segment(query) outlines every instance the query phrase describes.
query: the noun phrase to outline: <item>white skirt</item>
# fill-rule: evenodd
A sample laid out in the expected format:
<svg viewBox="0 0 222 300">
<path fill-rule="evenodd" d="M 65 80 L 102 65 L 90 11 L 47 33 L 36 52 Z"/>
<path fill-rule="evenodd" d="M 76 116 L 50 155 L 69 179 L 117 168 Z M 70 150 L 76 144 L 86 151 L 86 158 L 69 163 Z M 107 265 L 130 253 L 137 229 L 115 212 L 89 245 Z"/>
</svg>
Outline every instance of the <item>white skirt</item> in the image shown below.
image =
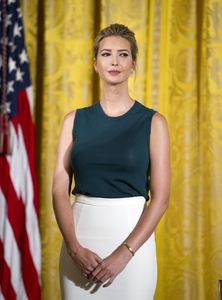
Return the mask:
<svg viewBox="0 0 222 300">
<path fill-rule="evenodd" d="M 98 284 L 89 281 L 75 264 L 67 252 L 63 241 L 60 257 L 60 276 L 61 294 L 63 300 L 114 300 L 153 300 L 155 292 L 157 280 L 157 264 L 156 253 L 155 234 L 153 233 L 150 237 L 138 250 L 121 273 L 120 272 L 111 285 L 105 288 Z M 142 213 L 145 206 L 145 198 L 142 196 L 138 196 L 123 198 L 100 198 L 76 194 L 73 209 L 76 236 L 81 245 L 88 248 L 99 255 L 102 258 L 109 256 L 128 236 L 134 228 L 138 221 Z"/>
</svg>

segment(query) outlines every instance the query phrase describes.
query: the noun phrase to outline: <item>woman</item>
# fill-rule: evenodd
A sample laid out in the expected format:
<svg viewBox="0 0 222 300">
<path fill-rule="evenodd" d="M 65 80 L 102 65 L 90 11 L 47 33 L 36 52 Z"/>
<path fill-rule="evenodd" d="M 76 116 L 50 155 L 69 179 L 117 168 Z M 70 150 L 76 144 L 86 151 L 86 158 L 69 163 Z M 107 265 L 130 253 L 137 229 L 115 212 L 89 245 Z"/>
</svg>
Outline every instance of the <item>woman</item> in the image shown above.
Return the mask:
<svg viewBox="0 0 222 300">
<path fill-rule="evenodd" d="M 154 297 L 157 279 L 156 249 L 154 232 L 157 225 L 168 206 L 170 183 L 170 170 L 169 137 L 166 120 L 162 115 L 134 100 L 129 96 L 128 87 L 128 78 L 136 69 L 137 47 L 134 33 L 125 26 L 118 24 L 112 24 L 100 32 L 94 42 L 94 67 L 100 78 L 102 85 L 102 95 L 101 100 L 90 106 L 70 112 L 64 119 L 58 146 L 58 153 L 52 188 L 54 212 L 60 229 L 64 239 L 60 259 L 60 277 L 62 298 L 68 300 L 74 299 L 119 300 L 148 300 Z M 75 196 L 75 201 L 72 207 L 69 199 L 72 176 L 74 174 L 75 186 L 73 192 Z M 149 189 L 151 193 L 150 204 L 146 205 Z"/>
</svg>

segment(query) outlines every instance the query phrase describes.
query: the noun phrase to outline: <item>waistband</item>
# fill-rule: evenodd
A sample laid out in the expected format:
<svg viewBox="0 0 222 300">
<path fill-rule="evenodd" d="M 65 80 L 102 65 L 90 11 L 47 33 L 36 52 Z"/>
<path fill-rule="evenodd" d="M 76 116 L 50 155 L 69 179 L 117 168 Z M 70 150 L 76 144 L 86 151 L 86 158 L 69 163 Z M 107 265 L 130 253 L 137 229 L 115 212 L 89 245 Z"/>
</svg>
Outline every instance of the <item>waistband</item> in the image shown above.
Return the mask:
<svg viewBox="0 0 222 300">
<path fill-rule="evenodd" d="M 115 206 L 122 205 L 138 205 L 145 204 L 146 200 L 143 196 L 122 197 L 120 198 L 112 198 L 94 197 L 81 194 L 76 194 L 75 197 L 75 203 L 80 203 L 89 205 L 100 206 L 112 206 L 117 205 Z"/>
</svg>

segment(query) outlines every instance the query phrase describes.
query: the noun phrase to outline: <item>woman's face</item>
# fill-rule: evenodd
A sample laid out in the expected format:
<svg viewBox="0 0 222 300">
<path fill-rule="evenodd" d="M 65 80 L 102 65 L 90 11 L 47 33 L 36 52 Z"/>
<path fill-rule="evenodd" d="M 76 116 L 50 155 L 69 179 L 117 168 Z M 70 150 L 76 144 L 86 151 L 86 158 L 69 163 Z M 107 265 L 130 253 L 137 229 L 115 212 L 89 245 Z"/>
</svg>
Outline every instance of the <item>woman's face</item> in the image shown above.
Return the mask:
<svg viewBox="0 0 222 300">
<path fill-rule="evenodd" d="M 128 81 L 128 78 L 133 71 L 135 66 L 135 64 L 132 59 L 131 49 L 130 48 L 130 44 L 128 40 L 119 36 L 111 36 L 105 38 L 100 42 L 97 57 L 94 62 L 94 68 L 98 73 L 102 81 L 109 83 L 114 85 L 123 83 Z"/>
</svg>

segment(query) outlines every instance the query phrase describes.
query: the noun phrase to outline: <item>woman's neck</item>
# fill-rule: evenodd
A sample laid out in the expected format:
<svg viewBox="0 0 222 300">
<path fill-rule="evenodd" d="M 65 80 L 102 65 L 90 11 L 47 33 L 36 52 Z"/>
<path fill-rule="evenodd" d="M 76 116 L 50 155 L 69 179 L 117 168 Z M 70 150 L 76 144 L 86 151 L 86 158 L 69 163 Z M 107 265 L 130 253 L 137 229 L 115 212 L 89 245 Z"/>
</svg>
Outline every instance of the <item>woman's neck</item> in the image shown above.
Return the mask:
<svg viewBox="0 0 222 300">
<path fill-rule="evenodd" d="M 128 109 L 132 104 L 133 100 L 129 95 L 128 90 L 128 86 L 110 85 L 106 86 L 103 86 L 101 101 L 103 107 L 107 112 L 114 113 L 114 114 Z"/>
</svg>

